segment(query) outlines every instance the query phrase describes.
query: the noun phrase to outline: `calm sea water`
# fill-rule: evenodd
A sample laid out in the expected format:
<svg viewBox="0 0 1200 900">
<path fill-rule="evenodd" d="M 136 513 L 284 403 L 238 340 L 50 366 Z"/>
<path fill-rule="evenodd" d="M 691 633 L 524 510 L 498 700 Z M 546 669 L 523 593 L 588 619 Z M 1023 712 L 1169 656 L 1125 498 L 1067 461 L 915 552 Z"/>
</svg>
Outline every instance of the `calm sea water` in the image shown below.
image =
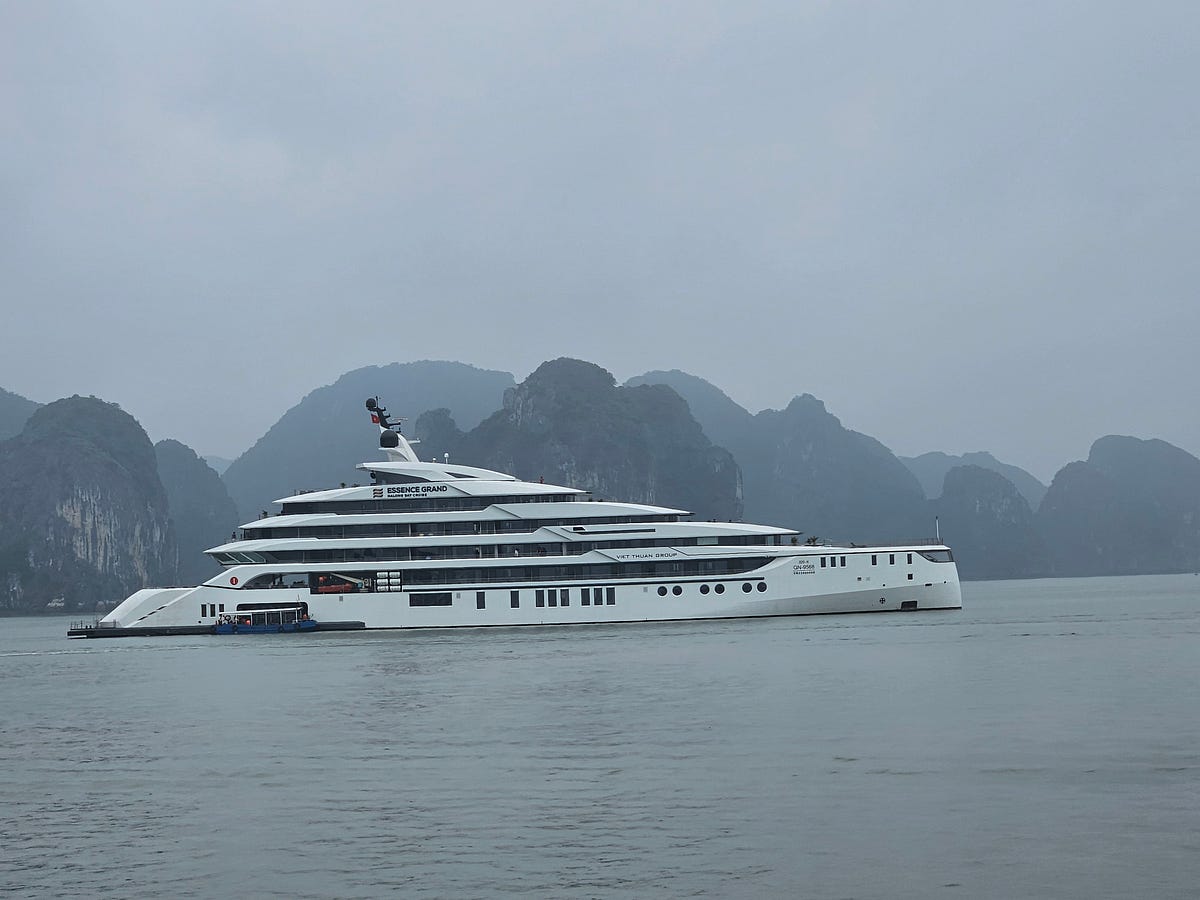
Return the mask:
<svg viewBox="0 0 1200 900">
<path fill-rule="evenodd" d="M 67 641 L 64 619 L 0 619 L 0 890 L 17 896 L 226 897 L 801 897 L 826 898 L 1197 897 L 1200 884 L 1200 576 L 968 583 L 962 612 L 576 628 Z"/>
</svg>

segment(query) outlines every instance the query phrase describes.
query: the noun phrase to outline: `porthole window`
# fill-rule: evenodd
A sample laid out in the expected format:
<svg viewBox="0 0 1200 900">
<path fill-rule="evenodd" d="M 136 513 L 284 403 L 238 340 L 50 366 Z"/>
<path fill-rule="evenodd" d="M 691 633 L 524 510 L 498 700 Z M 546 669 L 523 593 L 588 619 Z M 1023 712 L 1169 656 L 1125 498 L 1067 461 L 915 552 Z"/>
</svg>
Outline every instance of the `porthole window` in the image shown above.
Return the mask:
<svg viewBox="0 0 1200 900">
<path fill-rule="evenodd" d="M 660 596 L 665 596 L 667 593 L 667 589 L 665 586 L 661 586 L 656 590 Z"/>
<path fill-rule="evenodd" d="M 677 585 L 672 587 L 672 593 L 677 596 L 682 594 L 682 590 L 681 586 Z"/>
<path fill-rule="evenodd" d="M 749 593 L 752 589 L 751 584 L 749 583 L 743 583 L 742 588 L 743 592 Z"/>
<path fill-rule="evenodd" d="M 764 581 L 757 584 L 757 590 L 760 592 L 764 592 L 767 590 L 767 586 Z"/>
<path fill-rule="evenodd" d="M 721 594 L 725 592 L 725 584 L 717 584 L 714 589 L 716 593 Z"/>
<path fill-rule="evenodd" d="M 708 594 L 710 590 L 709 586 L 706 584 L 700 585 L 700 594 Z"/>
</svg>

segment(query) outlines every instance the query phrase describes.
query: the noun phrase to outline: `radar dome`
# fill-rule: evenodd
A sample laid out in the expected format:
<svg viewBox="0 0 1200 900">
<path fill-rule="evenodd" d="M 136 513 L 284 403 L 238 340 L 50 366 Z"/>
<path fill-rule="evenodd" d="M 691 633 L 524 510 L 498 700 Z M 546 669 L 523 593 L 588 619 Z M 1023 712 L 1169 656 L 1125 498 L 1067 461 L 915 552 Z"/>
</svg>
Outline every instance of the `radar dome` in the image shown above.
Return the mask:
<svg viewBox="0 0 1200 900">
<path fill-rule="evenodd" d="M 389 430 L 381 432 L 379 443 L 381 448 L 387 449 L 399 447 L 399 436 L 394 432 Z"/>
<path fill-rule="evenodd" d="M 366 408 L 371 411 L 375 411 L 378 406 L 377 402 L 375 398 L 368 398 L 365 402 Z"/>
</svg>

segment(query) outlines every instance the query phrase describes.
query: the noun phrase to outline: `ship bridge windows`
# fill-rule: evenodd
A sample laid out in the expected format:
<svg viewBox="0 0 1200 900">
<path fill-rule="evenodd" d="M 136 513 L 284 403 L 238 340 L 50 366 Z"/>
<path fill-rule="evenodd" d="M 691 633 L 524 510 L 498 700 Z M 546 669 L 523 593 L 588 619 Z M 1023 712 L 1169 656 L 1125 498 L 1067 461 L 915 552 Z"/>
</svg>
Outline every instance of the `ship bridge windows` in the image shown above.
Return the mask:
<svg viewBox="0 0 1200 900">
<path fill-rule="evenodd" d="M 371 470 L 369 474 L 373 484 L 395 484 L 428 483 L 436 479 L 409 474 Z M 477 479 L 477 476 L 467 473 L 445 470 L 444 474 L 459 479 Z"/>
<path fill-rule="evenodd" d="M 953 562 L 954 560 L 952 553 L 949 549 L 940 549 L 936 550 L 922 550 L 918 551 L 922 557 L 932 562 L 940 563 Z"/>
<path fill-rule="evenodd" d="M 239 552 L 226 552 L 213 555 L 216 562 L 223 566 L 232 566 L 248 564 L 261 564 L 267 562 L 268 558 L 263 554 L 259 553 Z"/>
<path fill-rule="evenodd" d="M 271 527 L 273 528 L 251 529 L 248 533 L 252 536 L 247 539 L 258 539 L 259 537 L 270 538 L 296 538 L 301 536 L 301 529 L 294 527 Z"/>
<path fill-rule="evenodd" d="M 373 484 L 397 484 L 420 483 L 428 483 L 430 479 L 407 474 L 396 473 L 373 470 L 369 472 Z"/>
<path fill-rule="evenodd" d="M 266 561 L 260 553 L 250 552 L 230 552 L 225 555 L 233 562 L 239 564 L 260 564 Z"/>
</svg>

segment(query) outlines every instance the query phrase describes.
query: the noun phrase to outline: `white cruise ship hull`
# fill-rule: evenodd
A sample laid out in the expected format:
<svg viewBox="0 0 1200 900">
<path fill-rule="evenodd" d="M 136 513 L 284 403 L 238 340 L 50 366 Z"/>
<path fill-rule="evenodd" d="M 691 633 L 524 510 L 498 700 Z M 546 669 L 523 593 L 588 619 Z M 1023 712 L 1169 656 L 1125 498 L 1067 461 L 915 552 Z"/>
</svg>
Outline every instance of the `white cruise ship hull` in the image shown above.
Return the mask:
<svg viewBox="0 0 1200 900">
<path fill-rule="evenodd" d="M 217 616 L 263 605 L 303 607 L 317 622 L 355 620 L 372 629 L 432 628 L 583 624 L 902 611 L 962 608 L 961 590 L 954 562 L 930 562 L 916 548 L 888 547 L 886 553 L 862 548 L 813 548 L 813 553 L 780 555 L 762 567 L 740 575 L 713 579 L 653 580 L 516 584 L 421 585 L 420 589 L 324 594 L 302 589 L 242 590 L 233 585 L 208 583 L 195 588 L 139 591 L 105 617 L 104 623 L 119 627 L 150 627 L 210 624 Z M 847 560 L 843 567 L 822 568 L 816 562 L 822 557 Z M 416 605 L 432 598 L 449 605 Z M 212 581 L 229 582 L 232 576 L 222 575 Z"/>
</svg>

